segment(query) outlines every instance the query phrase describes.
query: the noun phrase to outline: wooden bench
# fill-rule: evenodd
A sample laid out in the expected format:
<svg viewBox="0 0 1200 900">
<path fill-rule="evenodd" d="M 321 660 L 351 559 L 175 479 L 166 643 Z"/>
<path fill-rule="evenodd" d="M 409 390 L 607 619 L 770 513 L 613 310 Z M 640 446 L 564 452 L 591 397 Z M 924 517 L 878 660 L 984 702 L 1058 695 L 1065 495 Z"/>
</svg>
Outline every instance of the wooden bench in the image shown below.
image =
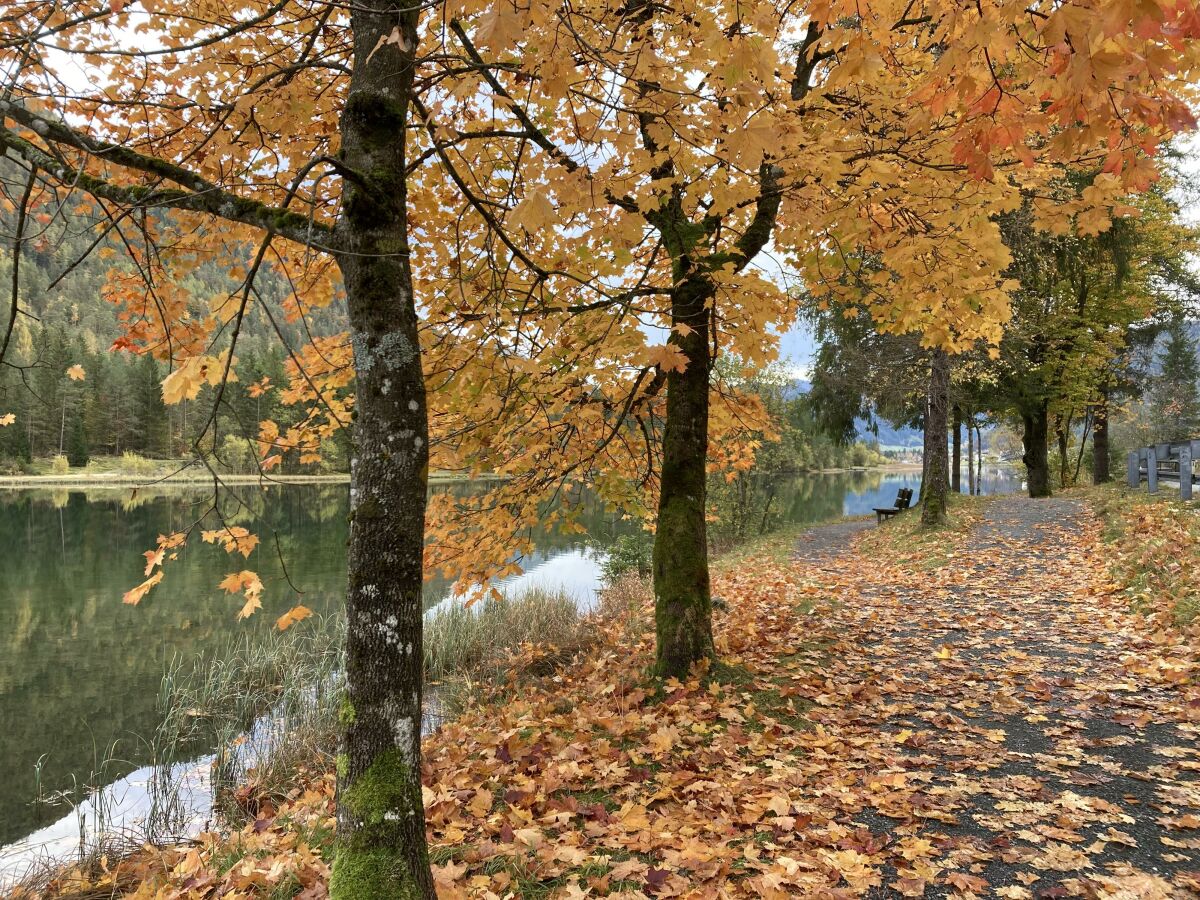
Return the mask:
<svg viewBox="0 0 1200 900">
<path fill-rule="evenodd" d="M 913 495 L 912 489 L 905 488 L 901 488 L 898 493 L 894 506 L 889 508 L 874 508 L 874 511 L 877 515 L 877 523 L 882 524 L 884 520 L 909 508 L 911 504 Z"/>
</svg>

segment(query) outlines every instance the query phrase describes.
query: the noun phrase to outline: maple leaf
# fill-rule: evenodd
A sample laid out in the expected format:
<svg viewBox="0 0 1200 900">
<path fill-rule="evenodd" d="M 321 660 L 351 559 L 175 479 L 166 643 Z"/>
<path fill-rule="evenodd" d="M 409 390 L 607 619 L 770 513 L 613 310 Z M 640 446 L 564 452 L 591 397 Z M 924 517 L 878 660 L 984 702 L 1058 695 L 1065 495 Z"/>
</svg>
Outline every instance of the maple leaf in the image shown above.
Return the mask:
<svg viewBox="0 0 1200 900">
<path fill-rule="evenodd" d="M 667 343 L 665 344 L 651 346 L 646 349 L 645 358 L 649 365 L 656 366 L 664 372 L 678 371 L 683 373 L 688 367 L 688 358 L 676 344 Z"/>
<path fill-rule="evenodd" d="M 76 364 L 70 367 L 66 370 L 66 374 L 71 380 L 78 381 L 83 381 L 86 377 L 86 372 L 82 365 Z"/>
<path fill-rule="evenodd" d="M 164 559 L 165 549 L 161 544 L 157 550 L 145 551 L 143 555 L 147 561 L 144 572 L 144 576 L 149 576 L 155 567 L 162 565 Z"/>
<path fill-rule="evenodd" d="M 123 594 L 123 603 L 130 605 L 137 605 L 153 587 L 162 581 L 164 572 L 161 569 L 149 578 L 139 585 Z"/>
<path fill-rule="evenodd" d="M 220 542 L 226 552 L 231 554 L 237 552 L 248 558 L 259 543 L 259 538 L 241 526 L 227 526 L 220 529 L 202 531 L 202 540 L 207 543 L 215 543 Z"/>
<path fill-rule="evenodd" d="M 507 218 L 507 223 L 512 226 L 521 228 L 531 232 L 550 227 L 555 220 L 556 214 L 555 207 L 543 190 L 536 189 L 528 194 L 509 214 Z M 506 5 L 502 0 L 493 7 L 498 10 Z"/>
<path fill-rule="evenodd" d="M 8 413 L 0 416 L 0 427 L 13 425 L 16 420 L 16 415 L 12 413 Z"/>
<path fill-rule="evenodd" d="M 279 631 L 283 631 L 300 621 L 309 617 L 312 615 L 312 611 L 303 605 L 297 605 L 276 619 L 276 625 Z"/>
</svg>

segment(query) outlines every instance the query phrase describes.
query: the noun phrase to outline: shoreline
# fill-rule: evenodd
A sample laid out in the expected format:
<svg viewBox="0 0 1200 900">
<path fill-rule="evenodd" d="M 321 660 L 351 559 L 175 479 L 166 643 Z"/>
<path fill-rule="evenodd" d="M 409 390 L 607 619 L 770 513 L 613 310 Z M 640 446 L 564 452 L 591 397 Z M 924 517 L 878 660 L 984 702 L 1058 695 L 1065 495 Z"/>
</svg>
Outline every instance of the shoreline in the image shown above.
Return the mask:
<svg viewBox="0 0 1200 900">
<path fill-rule="evenodd" d="M 182 472 L 159 477 L 118 472 L 95 472 L 78 474 L 0 475 L 0 489 L 65 488 L 146 488 L 211 485 L 214 480 L 211 474 L 188 474 Z M 316 475 L 295 474 L 289 475 L 226 474 L 220 475 L 220 482 L 227 485 L 348 484 L 350 480 L 348 472 Z M 909 473 L 922 471 L 921 463 L 890 463 L 884 465 L 815 469 L 785 474 L 807 476 L 860 472 Z M 429 477 L 429 484 L 464 483 L 482 481 L 503 480 L 503 476 L 493 475 L 468 476 L 451 473 L 432 473 Z"/>
<path fill-rule="evenodd" d="M 195 475 L 181 474 L 156 477 L 123 473 L 89 473 L 76 475 L 32 475 L 0 476 L 0 489 L 67 488 L 142 488 L 211 486 L 215 480 L 211 475 Z M 275 484 L 349 484 L 351 477 L 347 474 L 266 476 L 247 474 L 220 475 L 219 480 L 222 485 L 256 485 L 269 486 Z M 465 483 L 475 481 L 501 480 L 501 476 L 490 475 L 468 476 L 434 473 L 429 476 L 429 484 Z"/>
</svg>

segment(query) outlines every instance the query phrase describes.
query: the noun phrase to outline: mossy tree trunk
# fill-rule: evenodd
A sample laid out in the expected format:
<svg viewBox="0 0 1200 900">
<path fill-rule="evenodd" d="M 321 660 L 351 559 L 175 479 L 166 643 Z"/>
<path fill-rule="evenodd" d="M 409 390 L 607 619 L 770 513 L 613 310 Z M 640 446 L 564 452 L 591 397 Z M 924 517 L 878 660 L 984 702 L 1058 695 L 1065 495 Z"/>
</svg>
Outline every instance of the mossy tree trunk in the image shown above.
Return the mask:
<svg viewBox="0 0 1200 900">
<path fill-rule="evenodd" d="M 1110 479 L 1109 464 L 1109 433 L 1107 391 L 1101 393 L 1101 399 L 1095 412 L 1095 418 L 1093 434 L 1093 483 L 1097 485 L 1107 483 Z"/>
<path fill-rule="evenodd" d="M 338 261 L 345 282 L 357 385 L 351 482 L 351 517 L 348 560 L 346 675 L 347 693 L 342 710 L 342 744 L 338 758 L 337 848 L 330 887 L 332 900 L 387 898 L 431 900 L 435 897 L 427 852 L 420 780 L 423 544 L 427 484 L 428 436 L 425 392 L 408 247 L 405 134 L 411 98 L 418 6 L 384 0 L 360 0 L 350 11 L 355 47 L 354 69 L 341 121 L 341 160 L 347 169 L 337 233 Z M 400 40 L 386 40 L 397 28 Z"/>
<path fill-rule="evenodd" d="M 653 558 L 657 650 L 656 671 L 663 676 L 684 677 L 695 662 L 713 657 L 713 643 L 706 521 L 706 465 L 708 442 L 708 418 L 712 287 L 708 279 L 698 276 L 681 281 L 672 292 L 672 340 L 689 361 L 683 371 L 673 370 L 667 374 L 667 406 L 663 445 L 661 484 Z"/>
<path fill-rule="evenodd" d="M 1024 455 L 1023 459 L 1027 472 L 1027 483 L 1029 496 L 1035 498 L 1051 496 L 1050 475 L 1048 456 L 1048 414 L 1046 402 L 1042 402 L 1039 406 L 1022 411 Z"/>
<path fill-rule="evenodd" d="M 932 352 L 924 431 L 924 478 L 921 489 L 922 497 L 921 525 L 925 527 L 934 527 L 945 523 L 949 481 L 948 438 L 948 427 L 950 375 L 950 361 L 947 352 L 938 348 Z"/>
</svg>

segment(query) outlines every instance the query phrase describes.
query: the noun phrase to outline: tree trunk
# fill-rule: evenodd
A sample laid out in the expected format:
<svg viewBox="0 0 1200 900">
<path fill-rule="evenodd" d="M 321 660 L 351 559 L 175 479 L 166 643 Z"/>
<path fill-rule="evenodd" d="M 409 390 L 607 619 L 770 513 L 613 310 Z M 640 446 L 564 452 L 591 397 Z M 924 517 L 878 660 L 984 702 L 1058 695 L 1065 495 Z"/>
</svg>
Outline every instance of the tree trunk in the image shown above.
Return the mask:
<svg viewBox="0 0 1200 900">
<path fill-rule="evenodd" d="M 341 121 L 342 162 L 362 178 L 344 178 L 342 211 L 337 227 L 337 258 L 345 282 L 356 378 L 355 444 L 351 467 L 351 517 L 348 555 L 346 695 L 341 712 L 342 742 L 338 759 L 337 846 L 329 892 L 333 900 L 379 897 L 428 900 L 435 897 L 427 852 L 420 778 L 423 547 L 428 461 L 426 400 L 408 250 L 405 135 L 411 97 L 418 7 L 387 0 L 364 0 L 350 9 L 355 46 L 354 70 Z M 385 41 L 398 28 L 399 41 Z"/>
<path fill-rule="evenodd" d="M 1071 478 L 1071 484 L 1078 484 L 1084 455 L 1089 435 L 1095 423 L 1095 408 L 1088 407 L 1085 412 L 1085 416 L 1084 425 L 1081 434 L 1079 446 Z"/>
<path fill-rule="evenodd" d="M 945 523 L 948 488 L 948 437 L 947 432 L 950 377 L 950 360 L 946 351 L 939 349 L 933 351 L 931 363 L 924 437 L 925 479 L 922 485 L 922 506 L 921 523 L 923 527 L 935 526 Z"/>
<path fill-rule="evenodd" d="M 653 556 L 656 632 L 656 671 L 663 676 L 684 678 L 694 663 L 714 656 L 706 526 L 706 462 L 707 458 L 711 311 L 708 305 L 713 290 L 706 279 L 693 277 L 682 280 L 672 291 L 672 326 L 686 326 L 673 329 L 671 339 L 689 360 L 684 371 L 671 370 L 667 376 L 667 404 L 657 525 Z"/>
<path fill-rule="evenodd" d="M 1108 396 L 1106 391 L 1101 393 L 1101 399 L 1095 413 L 1095 420 L 1093 434 L 1093 483 L 1097 485 L 1110 481 L 1109 464 L 1109 433 L 1108 410 Z"/>
<path fill-rule="evenodd" d="M 1056 414 L 1055 421 L 1055 434 L 1059 456 L 1060 484 L 1061 489 L 1067 488 L 1069 483 L 1069 437 L 1071 422 L 1071 415 L 1064 419 L 1061 414 Z"/>
<path fill-rule="evenodd" d="M 1050 478 L 1047 441 L 1048 437 L 1048 415 L 1046 405 L 1045 403 L 1031 412 L 1022 412 L 1024 450 L 1023 461 L 1027 470 L 1027 480 L 1029 497 L 1051 497 Z"/>
<path fill-rule="evenodd" d="M 975 486 L 975 495 L 982 495 L 982 468 L 983 462 L 981 429 L 979 425 L 975 425 L 976 461 Z"/>
<path fill-rule="evenodd" d="M 961 493 L 962 424 L 962 409 L 956 402 L 953 406 L 953 425 L 952 440 L 953 444 L 951 462 L 952 467 L 951 476 L 951 489 L 957 493 Z"/>
<path fill-rule="evenodd" d="M 973 433 L 973 415 L 969 415 L 967 419 L 967 465 L 968 493 L 973 496 L 976 492 L 975 471 L 975 459 Z"/>
</svg>

